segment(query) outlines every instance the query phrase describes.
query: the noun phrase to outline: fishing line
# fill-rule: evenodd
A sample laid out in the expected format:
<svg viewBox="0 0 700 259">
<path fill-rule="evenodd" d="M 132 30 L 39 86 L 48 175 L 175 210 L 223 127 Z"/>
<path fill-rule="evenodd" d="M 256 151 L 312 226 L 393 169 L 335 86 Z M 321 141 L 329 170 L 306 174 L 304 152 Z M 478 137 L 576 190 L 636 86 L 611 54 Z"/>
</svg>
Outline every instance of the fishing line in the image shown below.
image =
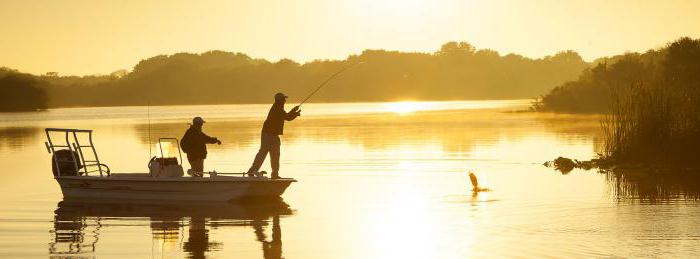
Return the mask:
<svg viewBox="0 0 700 259">
<path fill-rule="evenodd" d="M 151 129 L 150 110 L 150 100 L 148 100 L 147 105 L 147 111 L 148 129 L 148 138 L 149 154 L 149 158 L 150 160 L 153 156 L 152 155 L 151 134 Z"/>
<path fill-rule="evenodd" d="M 354 64 L 350 66 L 344 68 L 333 74 L 329 77 L 323 82 L 312 92 L 301 102 L 298 106 L 302 105 L 316 93 L 325 86 L 333 79 L 340 74 L 344 72 L 361 64 L 365 63 L 364 61 L 360 61 L 360 62 Z"/>
</svg>

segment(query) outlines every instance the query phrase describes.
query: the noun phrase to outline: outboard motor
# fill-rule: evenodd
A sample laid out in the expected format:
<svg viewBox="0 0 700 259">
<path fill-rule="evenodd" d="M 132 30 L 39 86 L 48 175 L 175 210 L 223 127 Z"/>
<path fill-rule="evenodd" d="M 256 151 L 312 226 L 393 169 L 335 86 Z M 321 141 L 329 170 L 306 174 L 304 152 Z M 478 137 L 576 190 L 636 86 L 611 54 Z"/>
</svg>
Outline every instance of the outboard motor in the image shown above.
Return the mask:
<svg viewBox="0 0 700 259">
<path fill-rule="evenodd" d="M 52 169 L 54 177 L 57 177 L 60 169 L 60 176 L 78 176 L 78 171 L 76 169 L 75 164 L 77 163 L 78 170 L 82 167 L 78 152 L 65 149 L 61 149 L 54 152 L 51 159 Z"/>
</svg>

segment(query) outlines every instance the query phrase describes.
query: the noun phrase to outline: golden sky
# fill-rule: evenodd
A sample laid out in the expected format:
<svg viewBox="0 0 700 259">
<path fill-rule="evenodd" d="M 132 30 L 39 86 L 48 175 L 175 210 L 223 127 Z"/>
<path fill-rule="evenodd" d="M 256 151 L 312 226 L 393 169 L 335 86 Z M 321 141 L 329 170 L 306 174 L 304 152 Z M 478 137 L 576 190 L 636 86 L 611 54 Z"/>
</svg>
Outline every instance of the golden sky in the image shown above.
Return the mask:
<svg viewBox="0 0 700 259">
<path fill-rule="evenodd" d="M 448 41 L 467 41 L 479 48 L 490 48 L 503 53 L 516 53 L 531 57 L 540 57 L 568 49 L 576 50 L 587 60 L 628 51 L 641 51 L 662 46 L 667 42 L 682 36 L 700 37 L 700 1 L 666 0 L 652 1 L 542 0 L 483 1 L 461 0 L 285 0 L 229 1 L 61 0 L 0 0 L 0 65 L 34 73 L 56 72 L 77 75 L 108 73 L 120 69 L 131 69 L 139 60 L 156 55 L 213 50 L 235 51 L 274 61 L 284 57 L 303 62 L 318 59 L 341 59 L 368 49 L 432 52 Z"/>
</svg>

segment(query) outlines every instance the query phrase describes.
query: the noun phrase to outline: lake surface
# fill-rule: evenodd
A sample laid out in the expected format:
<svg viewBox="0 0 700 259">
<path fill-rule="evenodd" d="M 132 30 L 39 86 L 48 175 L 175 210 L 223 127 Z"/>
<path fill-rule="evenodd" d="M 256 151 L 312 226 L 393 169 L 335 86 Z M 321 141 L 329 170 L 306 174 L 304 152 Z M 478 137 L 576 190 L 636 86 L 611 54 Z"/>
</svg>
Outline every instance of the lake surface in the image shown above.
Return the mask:
<svg viewBox="0 0 700 259">
<path fill-rule="evenodd" d="M 541 164 L 560 155 L 583 160 L 593 158 L 603 145 L 598 116 L 511 112 L 528 107 L 529 100 L 487 101 L 397 103 L 306 104 L 301 118 L 286 124 L 282 147 L 281 175 L 298 179 L 283 196 L 283 203 L 173 204 L 123 201 L 112 205 L 64 201 L 59 187 L 51 175 L 50 157 L 44 146 L 44 127 L 86 128 L 95 130 L 95 143 L 101 159 L 116 172 L 145 172 L 153 141 L 160 137 L 181 137 L 193 116 L 202 116 L 208 121 L 203 131 L 224 141 L 222 145 L 211 145 L 204 169 L 222 172 L 242 172 L 250 166 L 259 144 L 259 132 L 269 105 L 242 105 L 55 109 L 47 112 L 0 114 L 0 194 L 0 258 L 34 257 L 163 258 L 183 257 L 204 258 L 426 258 L 515 257 L 697 257 L 700 243 L 700 203 L 695 187 L 686 178 L 651 182 L 643 177 L 576 170 L 564 175 Z M 488 192 L 472 193 L 466 171 L 473 171 Z M 269 160 L 262 168 L 269 171 Z"/>
</svg>

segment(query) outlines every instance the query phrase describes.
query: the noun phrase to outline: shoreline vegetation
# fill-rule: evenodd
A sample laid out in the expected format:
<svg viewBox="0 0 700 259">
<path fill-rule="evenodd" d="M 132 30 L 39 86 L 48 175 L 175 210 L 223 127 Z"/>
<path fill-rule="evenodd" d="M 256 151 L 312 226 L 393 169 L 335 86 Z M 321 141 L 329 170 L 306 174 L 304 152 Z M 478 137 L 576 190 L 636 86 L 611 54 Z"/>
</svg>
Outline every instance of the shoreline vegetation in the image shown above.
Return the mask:
<svg viewBox="0 0 700 259">
<path fill-rule="evenodd" d="M 40 111 L 48 109 L 48 98 L 45 89 L 47 82 L 38 79 L 34 76 L 29 74 L 11 72 L 7 72 L 0 68 L 0 87 L 1 91 L 0 98 L 0 112 L 13 112 L 36 111 Z"/>
<path fill-rule="evenodd" d="M 404 52 L 380 50 L 366 50 L 357 55 L 351 55 L 343 60 L 317 60 L 301 64 L 289 59 L 283 59 L 276 62 L 252 58 L 242 53 L 211 51 L 199 54 L 183 53 L 156 56 L 142 60 L 130 71 L 122 70 L 106 75 L 80 76 L 62 76 L 54 72 L 37 75 L 22 74 L 39 81 L 47 99 L 44 106 L 49 108 L 111 106 L 176 105 L 262 103 L 267 103 L 273 94 L 280 91 L 289 95 L 292 102 L 300 100 L 330 75 L 345 67 L 364 61 L 362 65 L 356 67 L 339 76 L 332 82 L 333 86 L 325 89 L 313 98 L 315 102 L 375 102 L 405 100 L 432 100 L 524 99 L 539 95 L 564 82 L 573 80 L 589 65 L 574 51 L 563 51 L 551 56 L 535 59 L 515 54 L 503 55 L 489 49 L 478 49 L 466 42 L 449 42 L 433 53 Z M 21 72 L 8 68 L 0 68 L 0 77 Z M 3 106 L 0 102 L 0 111 L 11 111 Z M 0 84 L 0 89 L 6 88 L 5 84 Z"/>
<path fill-rule="evenodd" d="M 554 89 L 535 104 L 535 110 L 562 112 L 605 113 L 601 125 L 604 136 L 604 148 L 597 158 L 590 161 L 566 161 L 563 157 L 551 162 L 554 167 L 571 168 L 589 168 L 594 167 L 606 170 L 612 168 L 667 168 L 674 172 L 681 171 L 700 171 L 700 167 L 697 163 L 697 148 L 700 144 L 700 39 L 682 38 L 658 50 L 651 50 L 643 54 L 630 53 L 612 58 L 584 71 L 577 81 L 568 82 Z"/>
<path fill-rule="evenodd" d="M 545 94 L 538 97 L 532 108 L 536 111 L 567 113 L 589 113 L 608 114 L 613 112 L 613 106 L 630 94 L 640 94 L 644 90 L 655 90 L 654 88 L 670 90 L 677 90 L 698 89 L 700 74 L 699 43 L 700 39 L 695 39 L 684 37 L 669 43 L 663 48 L 649 50 L 644 53 L 632 52 L 610 57 L 601 58 L 594 61 L 589 68 L 584 69 L 576 80 L 565 82 L 555 87 Z M 657 91 L 645 94 L 664 94 Z"/>
</svg>

